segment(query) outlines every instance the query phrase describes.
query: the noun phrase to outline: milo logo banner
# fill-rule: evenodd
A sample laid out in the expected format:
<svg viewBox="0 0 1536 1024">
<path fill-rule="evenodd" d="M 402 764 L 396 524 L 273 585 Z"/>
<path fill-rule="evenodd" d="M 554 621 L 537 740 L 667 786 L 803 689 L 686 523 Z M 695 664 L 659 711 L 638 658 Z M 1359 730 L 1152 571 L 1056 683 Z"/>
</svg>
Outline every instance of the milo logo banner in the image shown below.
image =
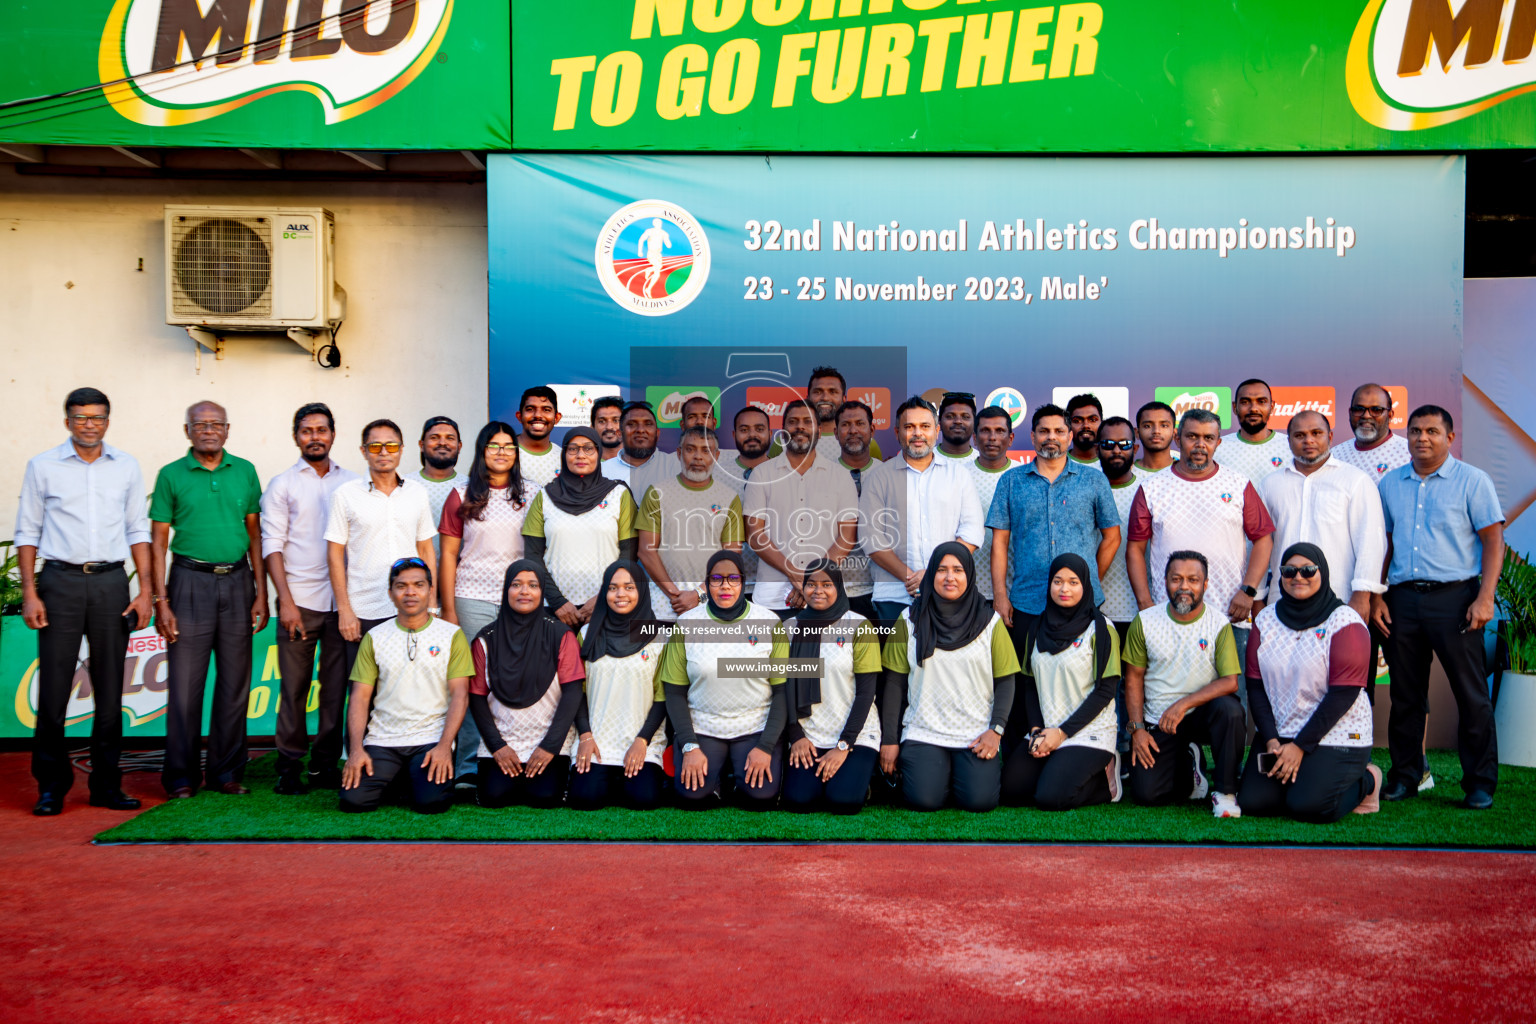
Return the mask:
<svg viewBox="0 0 1536 1024">
<path fill-rule="evenodd" d="M 502 86 L 509 74 L 506 7 L 478 0 L 60 0 L 54 3 L 12 4 L 0 47 L 0 100 L 40 99 L 0 109 L 0 140 L 49 143 L 417 149 L 504 148 L 510 141 L 510 97 Z"/>
<path fill-rule="evenodd" d="M 765 409 L 775 430 L 786 403 L 804 394 L 811 367 L 834 364 L 847 381 L 847 394 L 869 404 L 882 451 L 893 453 L 892 410 L 910 393 L 970 392 L 977 406 L 1000 405 L 1014 418 L 1025 450 L 1031 410 L 1091 390 L 1109 415 L 1128 415 L 1150 400 L 1213 412 L 1231 430 L 1236 386 L 1253 376 L 1273 385 L 1275 428 L 1305 408 L 1325 413 L 1345 439 L 1350 391 L 1367 380 L 1388 386 L 1399 416 L 1427 401 L 1460 410 L 1463 166 L 1461 157 L 1035 159 L 961 157 L 605 156 L 493 155 L 489 164 L 490 415 L 510 420 L 525 387 L 549 383 L 561 395 L 614 393 L 652 403 L 666 445 L 695 397 L 713 407 L 727 448 L 733 415 L 747 403 Z M 562 406 L 563 426 L 587 422 L 587 413 Z"/>
</svg>

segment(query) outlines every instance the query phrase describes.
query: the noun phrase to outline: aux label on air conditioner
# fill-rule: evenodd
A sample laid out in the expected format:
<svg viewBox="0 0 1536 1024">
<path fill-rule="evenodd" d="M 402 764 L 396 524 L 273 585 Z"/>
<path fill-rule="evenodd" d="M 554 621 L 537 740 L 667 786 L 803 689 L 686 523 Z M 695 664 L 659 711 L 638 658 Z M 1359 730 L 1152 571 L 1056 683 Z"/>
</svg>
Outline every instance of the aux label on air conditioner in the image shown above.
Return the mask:
<svg viewBox="0 0 1536 1024">
<path fill-rule="evenodd" d="M 144 125 L 177 126 L 208 119 L 277 93 L 295 91 L 314 95 L 329 125 L 375 108 L 408 86 L 434 57 L 448 28 L 456 0 L 204 0 L 115 0 L 103 30 L 98 69 L 106 96 L 120 114 Z"/>
</svg>

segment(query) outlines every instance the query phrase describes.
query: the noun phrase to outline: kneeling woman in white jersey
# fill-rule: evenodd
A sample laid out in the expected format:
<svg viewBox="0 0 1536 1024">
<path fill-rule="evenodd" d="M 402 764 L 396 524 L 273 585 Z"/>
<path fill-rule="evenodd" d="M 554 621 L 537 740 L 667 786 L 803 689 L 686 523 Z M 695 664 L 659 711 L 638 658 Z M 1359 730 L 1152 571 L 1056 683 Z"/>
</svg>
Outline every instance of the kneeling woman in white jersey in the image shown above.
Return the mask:
<svg viewBox="0 0 1536 1024">
<path fill-rule="evenodd" d="M 805 567 L 803 588 L 807 607 L 785 624 L 790 632 L 789 658 L 823 658 L 824 670 L 822 676 L 788 677 L 785 686 L 789 718 L 786 735 L 789 749 L 783 795 L 785 809 L 802 812 L 824 807 L 835 814 L 855 814 L 863 807 L 878 754 L 880 731 L 873 704 L 881 666 L 880 638 L 866 618 L 850 610 L 841 571 L 835 563 L 822 557 Z"/>
<path fill-rule="evenodd" d="M 1066 810 L 1120 799 L 1119 760 L 1115 751 L 1118 725 L 1114 700 L 1121 677 L 1118 634 L 1093 604 L 1087 561 L 1072 553 L 1058 556 L 1049 567 L 1047 607 L 1026 641 L 1019 691 L 1003 745 L 1002 804 L 1013 806 L 1035 805 L 1044 810 Z"/>
<path fill-rule="evenodd" d="M 782 625 L 774 611 L 755 605 L 743 596 L 742 554 L 723 550 L 710 557 L 706 570 L 707 603 L 682 614 L 663 651 L 659 676 L 675 738 L 676 794 L 684 807 L 715 806 L 724 767 L 730 763 L 742 805 L 752 809 L 771 809 L 782 784 L 782 746 L 780 740 L 787 715 L 783 678 L 737 671 L 720 674 L 724 663 L 788 657 L 788 642 Z"/>
<path fill-rule="evenodd" d="M 952 793 L 956 806 L 968 811 L 989 811 L 999 803 L 1001 768 L 999 747 L 1014 699 L 1018 660 L 1005 625 L 977 590 L 973 557 L 965 545 L 951 541 L 935 547 L 913 606 L 903 612 L 884 648 L 883 663 L 887 673 L 883 706 L 881 766 L 888 773 L 900 765 L 904 802 L 914 810 L 938 810 Z"/>
<path fill-rule="evenodd" d="M 604 575 L 602 594 L 590 624 L 584 630 L 581 655 L 586 667 L 585 697 L 575 723 L 580 742 L 571 752 L 575 760 L 568 801 L 574 809 L 597 809 L 618 800 L 630 808 L 649 809 L 660 804 L 665 776 L 663 769 L 665 707 L 657 688 L 657 673 L 667 636 L 653 615 L 649 580 L 638 563 L 620 560 L 609 566 Z"/>
<path fill-rule="evenodd" d="M 1371 682 L 1370 637 L 1362 618 L 1332 592 L 1326 558 L 1316 545 L 1298 542 L 1284 551 L 1280 571 L 1280 599 L 1255 617 L 1247 652 L 1248 694 L 1256 730 L 1237 796 L 1244 815 L 1282 815 L 1313 823 L 1334 823 L 1350 813 L 1372 813 L 1378 809 L 1382 772 L 1370 762 L 1373 720 L 1365 689 Z"/>
<path fill-rule="evenodd" d="M 517 804 L 545 807 L 559 805 L 565 794 L 569 762 L 563 752 L 574 737 L 573 723 L 581 702 L 584 672 L 575 635 L 545 608 L 537 563 L 521 558 L 507 567 L 497 619 L 480 631 L 472 646 L 475 671 L 468 700 L 480 734 L 477 794 L 482 806 L 499 807 Z"/>
</svg>

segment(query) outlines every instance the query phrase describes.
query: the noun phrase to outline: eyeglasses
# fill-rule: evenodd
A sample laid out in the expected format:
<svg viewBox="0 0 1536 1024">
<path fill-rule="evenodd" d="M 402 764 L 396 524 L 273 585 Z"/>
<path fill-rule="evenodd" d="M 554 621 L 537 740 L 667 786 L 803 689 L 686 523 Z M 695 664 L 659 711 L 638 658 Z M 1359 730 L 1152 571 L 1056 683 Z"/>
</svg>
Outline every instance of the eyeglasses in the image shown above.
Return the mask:
<svg viewBox="0 0 1536 1024">
<path fill-rule="evenodd" d="M 735 586 L 740 584 L 743 579 L 742 575 L 738 574 L 723 575 L 719 574 L 713 574 L 708 577 L 708 583 L 715 585 L 720 585 L 727 584 Z"/>
<path fill-rule="evenodd" d="M 1312 564 L 1298 566 L 1286 565 L 1280 567 L 1279 574 L 1284 579 L 1294 579 L 1299 575 L 1304 579 L 1313 579 L 1319 572 L 1319 566 Z"/>
<path fill-rule="evenodd" d="M 1112 451 L 1116 450 L 1128 452 L 1132 450 L 1135 445 L 1135 441 L 1129 440 L 1101 440 L 1097 442 L 1097 446 L 1100 450 L 1107 451 Z"/>
<path fill-rule="evenodd" d="M 226 421 L 194 421 L 189 424 L 189 429 L 194 432 L 212 432 L 221 430 L 227 428 L 228 424 Z"/>
<path fill-rule="evenodd" d="M 108 423 L 109 417 L 105 415 L 94 415 L 74 414 L 67 418 L 74 424 L 78 426 L 90 425 L 97 426 L 101 426 Z"/>
<path fill-rule="evenodd" d="M 1391 411 L 1389 407 L 1352 405 L 1348 408 L 1351 413 L 1378 417 L 1386 415 Z"/>
<path fill-rule="evenodd" d="M 483 450 L 488 454 L 501 454 L 515 451 L 516 447 L 516 442 L 504 444 L 496 443 L 488 443 Z"/>
<path fill-rule="evenodd" d="M 385 452 L 392 454 L 398 453 L 402 447 L 401 442 L 396 441 L 394 442 L 371 442 L 365 445 L 367 452 L 376 455 Z"/>
<path fill-rule="evenodd" d="M 597 448 L 589 444 L 583 445 L 572 445 L 567 446 L 567 453 L 582 455 L 597 455 Z"/>
</svg>

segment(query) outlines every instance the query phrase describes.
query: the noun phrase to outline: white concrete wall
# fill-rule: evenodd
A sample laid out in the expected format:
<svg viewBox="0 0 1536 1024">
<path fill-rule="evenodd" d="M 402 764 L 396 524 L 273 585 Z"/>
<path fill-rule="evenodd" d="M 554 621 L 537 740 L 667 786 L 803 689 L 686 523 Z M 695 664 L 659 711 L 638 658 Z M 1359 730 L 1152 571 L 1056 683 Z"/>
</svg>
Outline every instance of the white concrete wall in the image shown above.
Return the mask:
<svg viewBox="0 0 1536 1024">
<path fill-rule="evenodd" d="M 160 181 L 19 175 L 0 166 L 0 486 L 0 540 L 11 536 L 25 460 L 65 439 L 61 399 L 78 385 L 100 387 L 114 402 L 109 441 L 139 458 L 150 487 L 157 468 L 184 453 L 183 410 L 195 400 L 214 399 L 230 410 L 229 450 L 254 462 L 264 482 L 297 458 L 289 430 L 293 411 L 304 402 L 325 401 L 337 416 L 339 461 L 361 472 L 357 431 L 372 417 L 390 417 L 401 423 L 411 448 L 402 467 L 415 470 L 414 440 L 428 415 L 452 415 L 471 439 L 487 417 L 486 200 L 482 185 Z M 288 340 L 231 338 L 221 361 L 204 351 L 199 369 L 185 331 L 164 325 L 163 206 L 167 203 L 318 205 L 332 210 L 337 222 L 337 280 L 349 292 L 348 317 L 338 338 L 344 365 L 335 369 L 320 368 L 305 350 Z"/>
</svg>

